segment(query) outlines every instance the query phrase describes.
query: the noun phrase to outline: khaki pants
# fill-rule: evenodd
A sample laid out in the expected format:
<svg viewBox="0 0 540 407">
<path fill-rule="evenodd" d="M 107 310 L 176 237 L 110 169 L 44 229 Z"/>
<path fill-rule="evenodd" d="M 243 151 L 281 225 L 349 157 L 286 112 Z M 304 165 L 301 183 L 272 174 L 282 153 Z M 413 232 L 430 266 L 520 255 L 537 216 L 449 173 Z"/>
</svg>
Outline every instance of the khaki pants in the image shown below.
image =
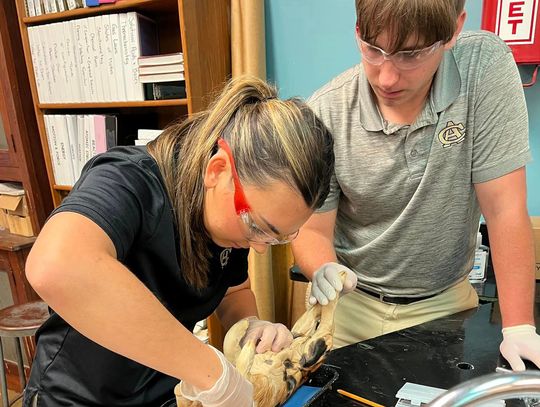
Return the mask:
<svg viewBox="0 0 540 407">
<path fill-rule="evenodd" d="M 406 305 L 399 305 L 382 302 L 376 298 L 360 291 L 356 291 L 341 297 L 336 309 L 335 320 L 334 348 L 337 348 L 416 325 L 445 316 L 478 306 L 478 295 L 467 279 L 456 284 L 456 285 L 433 297 Z"/>
</svg>

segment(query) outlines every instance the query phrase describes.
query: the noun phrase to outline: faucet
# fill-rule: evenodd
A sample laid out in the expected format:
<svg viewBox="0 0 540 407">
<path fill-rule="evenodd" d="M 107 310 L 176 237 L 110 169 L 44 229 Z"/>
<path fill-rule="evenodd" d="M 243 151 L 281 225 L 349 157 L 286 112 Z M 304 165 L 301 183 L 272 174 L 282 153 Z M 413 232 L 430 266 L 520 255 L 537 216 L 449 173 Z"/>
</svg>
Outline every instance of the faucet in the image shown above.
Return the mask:
<svg viewBox="0 0 540 407">
<path fill-rule="evenodd" d="M 451 407 L 476 406 L 488 401 L 527 397 L 540 397 L 540 371 L 530 371 L 503 373 L 495 373 L 482 376 L 464 382 L 454 387 L 443 393 L 431 402 L 426 405 L 429 407 Z"/>
</svg>

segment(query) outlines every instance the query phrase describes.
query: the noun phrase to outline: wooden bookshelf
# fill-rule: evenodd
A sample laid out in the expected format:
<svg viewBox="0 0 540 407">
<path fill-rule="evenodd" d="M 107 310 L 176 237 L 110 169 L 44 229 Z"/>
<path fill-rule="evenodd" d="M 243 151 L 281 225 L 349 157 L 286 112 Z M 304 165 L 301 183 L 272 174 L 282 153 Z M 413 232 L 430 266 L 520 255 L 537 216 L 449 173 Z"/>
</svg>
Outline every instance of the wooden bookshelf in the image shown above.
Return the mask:
<svg viewBox="0 0 540 407">
<path fill-rule="evenodd" d="M 41 145 L 45 159 L 47 175 L 54 206 L 58 206 L 71 187 L 55 184 L 50 152 L 45 129 L 44 114 L 100 114 L 104 112 L 118 114 L 119 122 L 123 120 L 132 127 L 140 123 L 141 127 L 151 125 L 162 127 L 171 122 L 204 109 L 230 76 L 231 70 L 229 24 L 229 0 L 119 0 L 114 4 L 108 4 L 97 7 L 79 9 L 33 17 L 26 16 L 25 0 L 15 0 L 27 71 L 30 81 L 32 99 Z M 160 53 L 183 52 L 184 58 L 184 70 L 187 98 L 183 99 L 131 102 L 75 103 L 40 103 L 38 96 L 28 36 L 28 27 L 104 14 L 109 14 L 129 11 L 136 11 L 156 21 L 158 32 Z M 123 131 L 119 124 L 119 134 Z"/>
<path fill-rule="evenodd" d="M 122 108 L 155 107 L 178 106 L 188 106 L 188 99 L 171 99 L 169 100 L 150 100 L 144 101 L 122 102 L 86 103 L 80 103 L 44 104 L 38 104 L 38 107 L 42 110 L 52 110 L 57 109 L 61 110 L 84 109 L 101 109 Z"/>
</svg>

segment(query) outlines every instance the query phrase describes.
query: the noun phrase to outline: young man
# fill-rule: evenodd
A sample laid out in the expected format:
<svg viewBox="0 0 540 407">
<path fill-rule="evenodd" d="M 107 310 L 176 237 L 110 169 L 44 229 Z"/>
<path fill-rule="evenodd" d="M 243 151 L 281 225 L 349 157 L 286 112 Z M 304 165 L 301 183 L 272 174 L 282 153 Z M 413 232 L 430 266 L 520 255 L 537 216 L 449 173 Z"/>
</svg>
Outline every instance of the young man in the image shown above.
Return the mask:
<svg viewBox="0 0 540 407">
<path fill-rule="evenodd" d="M 334 134 L 335 172 L 331 193 L 321 210 L 305 224 L 293 246 L 296 262 L 312 282 L 311 302 L 325 303 L 340 291 L 352 293 L 343 297 L 337 309 L 335 343 L 342 346 L 478 306 L 478 297 L 467 278 L 473 263 L 477 230 L 481 212 L 487 222 L 503 323 L 502 353 L 516 371 L 524 369 L 522 358 L 531 360 L 540 366 L 540 338 L 536 333 L 533 316 L 534 286 L 534 259 L 530 221 L 526 206 L 525 164 L 530 160 L 527 112 L 519 74 L 509 48 L 495 35 L 483 32 L 460 34 L 466 17 L 463 0 L 356 0 L 357 23 L 356 36 L 363 61 L 331 81 L 312 96 L 310 104 Z M 343 270 L 348 274 L 343 287 L 336 275 Z"/>
</svg>

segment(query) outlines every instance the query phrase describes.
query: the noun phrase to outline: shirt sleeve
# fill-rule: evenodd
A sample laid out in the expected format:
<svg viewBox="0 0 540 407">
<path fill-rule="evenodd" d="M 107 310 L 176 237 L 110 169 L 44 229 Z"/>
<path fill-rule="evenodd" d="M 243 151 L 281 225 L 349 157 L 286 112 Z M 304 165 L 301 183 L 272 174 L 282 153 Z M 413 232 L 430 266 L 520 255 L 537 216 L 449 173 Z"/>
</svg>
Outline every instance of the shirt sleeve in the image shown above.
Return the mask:
<svg viewBox="0 0 540 407">
<path fill-rule="evenodd" d="M 74 212 L 85 216 L 98 225 L 108 235 L 115 246 L 118 259 L 123 261 L 144 224 L 155 224 L 149 218 L 153 216 L 159 216 L 163 203 L 153 199 L 157 180 L 155 176 L 132 160 L 105 153 L 92 159 L 85 167 L 81 176 L 69 195 L 53 213 L 66 212 Z"/>
<path fill-rule="evenodd" d="M 309 106 L 323 123 L 325 124 L 332 134 L 334 138 L 334 152 L 336 147 L 336 139 L 334 135 L 334 128 L 331 113 L 329 108 L 329 104 L 323 95 L 319 95 L 316 93 L 307 100 Z M 322 206 L 314 212 L 320 213 L 327 212 L 337 208 L 339 204 L 339 200 L 341 192 L 339 184 L 337 180 L 335 171 L 334 169 L 330 182 L 330 187 L 328 196 Z"/>
<path fill-rule="evenodd" d="M 505 53 L 498 52 L 486 71 L 478 80 L 478 91 L 474 103 L 474 113 L 475 121 L 473 133 L 474 141 L 472 172 L 472 179 L 473 183 L 485 182 L 502 176 L 522 167 L 530 161 L 531 157 L 528 138 L 528 119 L 526 103 L 520 76 L 510 50 L 507 46 Z"/>
</svg>

